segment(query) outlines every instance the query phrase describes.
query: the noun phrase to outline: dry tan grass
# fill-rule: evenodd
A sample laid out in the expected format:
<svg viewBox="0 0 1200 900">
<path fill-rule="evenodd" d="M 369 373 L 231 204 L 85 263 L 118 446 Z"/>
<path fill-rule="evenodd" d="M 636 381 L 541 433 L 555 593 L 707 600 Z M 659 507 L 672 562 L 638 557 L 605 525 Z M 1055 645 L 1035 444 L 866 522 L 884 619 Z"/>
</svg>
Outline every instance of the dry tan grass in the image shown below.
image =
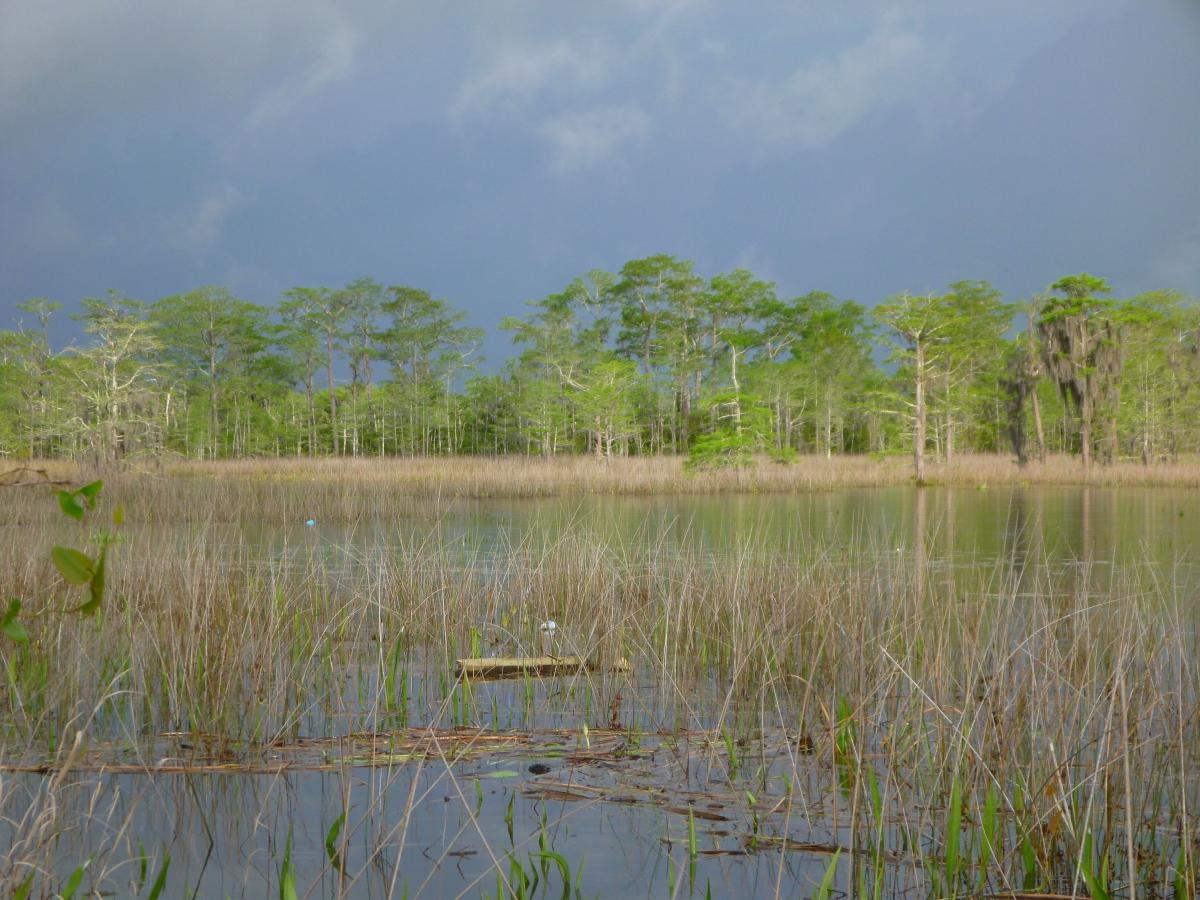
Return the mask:
<svg viewBox="0 0 1200 900">
<path fill-rule="evenodd" d="M 404 459 L 243 460 L 212 463 L 183 463 L 167 466 L 168 471 L 198 475 L 266 477 L 284 480 L 339 480 L 380 485 L 422 493 L 483 497 L 544 496 L 565 493 L 634 494 L 679 493 L 771 492 L 912 484 L 912 471 L 909 457 L 807 456 L 790 465 L 763 460 L 750 470 L 725 470 L 685 473 L 681 457 L 629 457 L 605 462 L 582 456 L 545 459 L 540 457 L 423 457 Z M 1059 456 L 1021 468 L 1007 455 L 959 455 L 952 464 L 931 462 L 927 483 L 948 485 L 1027 484 L 1160 485 L 1200 487 L 1200 458 L 1144 466 L 1134 461 L 1095 467 L 1086 475 L 1076 457 Z"/>
<path fill-rule="evenodd" d="M 225 492 L 255 493 L 267 485 L 333 487 L 356 498 L 381 491 L 397 495 L 492 498 L 511 498 L 585 494 L 636 495 L 782 492 L 904 485 L 914 481 L 908 457 L 807 456 L 790 465 L 763 460 L 751 469 L 686 472 L 679 457 L 629 457 L 606 462 L 583 456 L 550 458 L 509 456 L 503 457 L 332 458 L 247 459 L 207 462 L 169 460 L 134 465 L 108 476 L 145 489 L 169 475 L 198 480 L 228 503 L 244 504 Z M 1076 457 L 1058 456 L 1020 468 L 1009 455 L 960 455 L 951 463 L 929 463 L 928 485 L 988 486 L 1010 484 L 1043 485 L 1148 486 L 1200 487 L 1200 457 L 1145 466 L 1134 461 L 1095 466 L 1086 474 Z M 55 478 L 89 479 L 96 474 L 66 461 L 30 463 Z M 169 489 L 179 492 L 179 480 L 172 477 Z M 32 490 L 8 489 L 7 496 Z"/>
</svg>

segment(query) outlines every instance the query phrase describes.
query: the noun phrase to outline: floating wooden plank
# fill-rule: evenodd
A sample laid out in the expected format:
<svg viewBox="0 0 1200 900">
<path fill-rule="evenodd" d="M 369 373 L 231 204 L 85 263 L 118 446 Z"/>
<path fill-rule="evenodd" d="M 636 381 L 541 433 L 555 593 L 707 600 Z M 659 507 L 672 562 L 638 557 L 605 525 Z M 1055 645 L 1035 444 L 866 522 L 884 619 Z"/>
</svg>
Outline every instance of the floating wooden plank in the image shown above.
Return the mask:
<svg viewBox="0 0 1200 900">
<path fill-rule="evenodd" d="M 581 671 L 605 671 L 628 672 L 631 667 L 627 660 L 619 658 L 606 664 L 598 664 L 577 656 L 542 656 L 538 657 L 514 657 L 474 658 L 458 659 L 456 665 L 456 677 L 489 678 L 496 679 L 529 676 L 551 676 L 577 673 Z"/>
</svg>

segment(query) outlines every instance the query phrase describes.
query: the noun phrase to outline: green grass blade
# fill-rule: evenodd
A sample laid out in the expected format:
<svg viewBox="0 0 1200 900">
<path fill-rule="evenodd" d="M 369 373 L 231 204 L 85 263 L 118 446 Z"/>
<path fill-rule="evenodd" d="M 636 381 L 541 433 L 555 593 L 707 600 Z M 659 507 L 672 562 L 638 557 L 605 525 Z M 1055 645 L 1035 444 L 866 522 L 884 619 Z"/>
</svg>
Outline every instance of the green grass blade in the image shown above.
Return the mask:
<svg viewBox="0 0 1200 900">
<path fill-rule="evenodd" d="M 833 884 L 836 876 L 837 866 L 840 855 L 840 847 L 833 855 L 827 868 L 821 883 L 814 897 L 814 900 L 827 900 L 831 896 Z"/>
<path fill-rule="evenodd" d="M 158 900 L 166 885 L 166 881 L 170 865 L 170 858 L 169 854 L 165 854 L 162 866 L 147 896 L 147 900 Z"/>
<path fill-rule="evenodd" d="M 961 828 L 962 822 L 962 781 L 956 774 L 953 780 L 947 817 L 945 853 L 945 875 L 947 892 L 952 896 L 956 894 L 960 863 Z"/>
<path fill-rule="evenodd" d="M 292 833 L 289 827 L 284 856 L 280 871 L 280 900 L 298 900 L 298 894 L 295 881 L 294 871 L 291 858 L 292 848 Z"/>
<path fill-rule="evenodd" d="M 336 847 L 336 843 L 342 827 L 345 821 L 345 813 L 343 813 L 333 822 L 327 833 L 325 840 L 325 847 L 328 858 L 334 870 L 340 872 L 342 869 L 342 863 Z"/>
</svg>

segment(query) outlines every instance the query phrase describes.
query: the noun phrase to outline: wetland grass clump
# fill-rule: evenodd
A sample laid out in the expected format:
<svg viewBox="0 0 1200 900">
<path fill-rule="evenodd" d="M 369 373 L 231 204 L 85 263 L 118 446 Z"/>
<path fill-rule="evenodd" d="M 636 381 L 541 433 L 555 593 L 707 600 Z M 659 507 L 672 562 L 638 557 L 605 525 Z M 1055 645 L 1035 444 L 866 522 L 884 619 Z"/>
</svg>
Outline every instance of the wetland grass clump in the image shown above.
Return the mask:
<svg viewBox="0 0 1200 900">
<path fill-rule="evenodd" d="M 106 767 L 214 772 L 220 766 L 337 773 L 345 789 L 343 816 L 323 868 L 300 871 L 287 853 L 289 879 L 320 878 L 347 892 L 399 845 L 422 798 L 416 775 L 403 809 L 381 816 L 382 788 L 354 786 L 350 769 L 437 771 L 439 791 L 477 812 L 484 798 L 460 767 L 486 750 L 496 761 L 546 757 L 571 770 L 569 780 L 539 774 L 524 790 L 547 810 L 612 802 L 670 814 L 681 867 L 713 855 L 768 855 L 781 879 L 792 854 L 818 858 L 817 875 L 794 891 L 829 896 L 836 882 L 859 896 L 1011 896 L 1024 892 L 1114 896 L 1195 896 L 1200 802 L 1200 610 L 1180 579 L 1150 564 L 1123 566 L 958 559 L 952 567 L 869 540 L 796 545 L 786 556 L 765 553 L 748 540 L 717 556 L 659 538 L 623 542 L 577 524 L 548 539 L 524 538 L 482 550 L 438 531 L 415 532 L 393 508 L 386 543 L 335 548 L 289 536 L 266 552 L 223 523 L 252 509 L 180 513 L 186 528 L 168 533 L 158 526 L 170 508 L 139 517 L 147 502 L 124 499 L 130 514 L 108 574 L 107 600 L 95 619 L 64 616 L 66 588 L 48 557 L 72 526 L 19 507 L 30 523 L 0 547 L 0 597 L 21 597 L 28 642 L 2 645 L 0 806 L 10 850 L 0 860 L 0 880 L 10 889 L 38 871 L 53 885 L 51 859 L 68 811 L 84 808 L 96 889 L 125 885 L 136 835 L 100 775 Z M 567 678 L 466 683 L 452 674 L 457 656 L 524 654 L 542 647 L 545 620 L 557 621 L 555 653 L 632 661 L 634 674 L 583 673 Z M 534 849 L 510 837 L 510 847 L 494 846 L 475 823 L 484 869 L 499 894 L 554 874 L 555 889 L 581 878 L 547 837 Z M 292 523 L 313 496 L 265 507 Z M 352 871 L 346 835 L 374 848 Z M 400 856 L 394 855 L 387 883 L 397 891 Z M 37 788 L 15 779 L 42 772 Z"/>
</svg>

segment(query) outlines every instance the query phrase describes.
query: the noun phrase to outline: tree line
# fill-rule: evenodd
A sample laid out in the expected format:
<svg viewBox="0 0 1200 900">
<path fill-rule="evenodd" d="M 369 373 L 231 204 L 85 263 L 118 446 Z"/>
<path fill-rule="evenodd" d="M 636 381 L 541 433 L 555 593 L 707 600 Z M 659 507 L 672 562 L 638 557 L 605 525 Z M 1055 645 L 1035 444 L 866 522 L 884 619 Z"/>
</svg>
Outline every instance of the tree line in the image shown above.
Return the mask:
<svg viewBox="0 0 1200 900">
<path fill-rule="evenodd" d="M 930 455 L 950 461 L 957 452 L 1013 452 L 1022 464 L 1050 453 L 1076 453 L 1085 466 L 1127 457 L 1149 462 L 1198 450 L 1200 431 L 1200 304 L 1169 289 L 1117 300 L 1104 279 L 1085 274 L 1064 277 L 1030 300 L 1010 304 L 986 281 L 958 281 L 942 292 L 890 296 L 872 309 L 819 291 L 787 299 L 746 268 L 702 278 L 690 261 L 659 255 L 629 261 L 617 272 L 591 271 L 502 323 L 516 350 L 495 375 L 479 372 L 481 331 L 466 324 L 465 314 L 424 290 L 360 279 L 340 288 L 293 287 L 273 309 L 235 297 L 224 287 L 205 287 L 144 304 L 115 291 L 79 302 L 84 342 L 55 349 L 49 327 L 62 304 L 40 297 L 21 302 L 17 328 L 0 332 L 0 454 L 16 457 L 73 457 L 109 464 L 132 454 L 179 454 L 192 457 L 461 454 L 687 455 L 690 466 L 742 465 L 764 454 L 785 462 L 799 454 L 910 453 L 919 479 Z"/>
</svg>

